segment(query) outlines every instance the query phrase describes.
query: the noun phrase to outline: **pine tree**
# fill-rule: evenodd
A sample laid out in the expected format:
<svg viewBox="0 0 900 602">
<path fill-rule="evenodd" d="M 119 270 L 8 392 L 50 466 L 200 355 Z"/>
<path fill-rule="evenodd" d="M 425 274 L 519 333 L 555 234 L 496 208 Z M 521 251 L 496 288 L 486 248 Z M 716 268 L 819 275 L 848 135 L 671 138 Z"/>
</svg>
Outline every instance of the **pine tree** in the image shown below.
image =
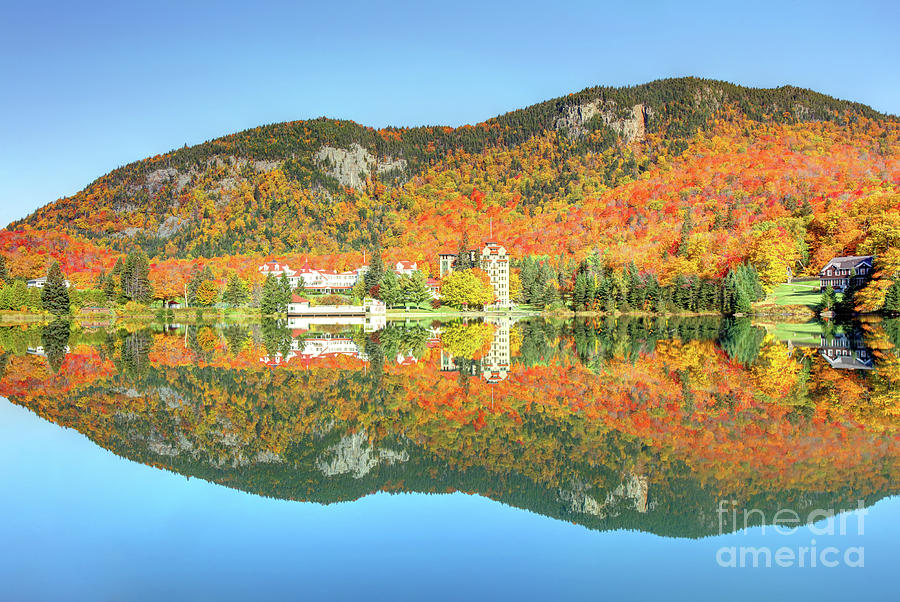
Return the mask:
<svg viewBox="0 0 900 602">
<path fill-rule="evenodd" d="M 822 293 L 820 305 L 823 310 L 831 310 L 834 308 L 837 301 L 836 294 L 832 286 L 828 285 Z M 887 296 L 885 302 L 887 305 Z"/>
<path fill-rule="evenodd" d="M 596 295 L 595 276 L 590 273 L 585 273 L 585 306 L 589 308 L 593 306 Z"/>
<path fill-rule="evenodd" d="M 62 315 L 70 313 L 70 301 L 69 292 L 58 262 L 54 261 L 51 265 L 49 269 L 46 283 L 41 292 L 41 299 L 44 309 L 56 315 Z"/>
<path fill-rule="evenodd" d="M 371 290 L 372 288 L 381 284 L 385 274 L 384 266 L 381 254 L 381 249 L 380 245 L 376 245 L 372 252 L 368 268 L 364 276 L 367 291 Z"/>
<path fill-rule="evenodd" d="M 304 277 L 300 276 L 298 279 L 298 284 L 293 288 L 293 293 L 300 296 L 303 296 L 307 294 Z M 354 289 L 356 286 L 354 284 Z"/>
<path fill-rule="evenodd" d="M 469 241 L 468 232 L 464 230 L 462 238 L 461 238 L 456 260 L 452 269 L 459 271 L 470 269 L 474 267 L 471 257 L 471 250 L 469 247 Z"/>
<path fill-rule="evenodd" d="M 395 305 L 401 301 L 401 291 L 396 273 L 392 270 L 388 270 L 384 275 L 378 290 L 378 298 L 385 303 L 386 306 L 390 307 Z"/>
<path fill-rule="evenodd" d="M 280 309 L 281 291 L 280 287 L 276 279 L 271 274 L 267 276 L 263 286 L 260 304 L 260 310 L 263 315 L 272 315 L 278 313 Z"/>
<path fill-rule="evenodd" d="M 236 274 L 232 274 L 223 293 L 222 300 L 231 307 L 235 307 L 245 304 L 249 298 L 249 289 L 246 283 Z"/>
<path fill-rule="evenodd" d="M 529 303 L 533 303 L 533 297 L 532 293 L 534 289 L 534 285 L 536 278 L 535 266 L 534 262 L 530 256 L 526 256 L 523 260 L 520 272 L 521 290 L 521 295 L 524 302 Z"/>
<path fill-rule="evenodd" d="M 13 285 L 11 296 L 11 301 L 12 309 L 17 311 L 28 307 L 29 301 L 29 297 L 28 288 L 25 282 L 17 279 Z"/>
<path fill-rule="evenodd" d="M 419 271 L 415 271 L 412 275 L 404 276 L 400 279 L 400 289 L 402 302 L 408 310 L 409 304 L 416 305 L 427 302 L 431 299 L 431 295 L 425 283 L 424 275 Z"/>
<path fill-rule="evenodd" d="M 573 302 L 575 310 L 584 309 L 587 303 L 587 291 L 586 276 L 584 272 L 579 272 L 576 276 L 573 291 Z"/>
<path fill-rule="evenodd" d="M 9 283 L 9 274 L 7 265 L 7 261 L 5 255 L 0 254 L 0 283 Z"/>
<path fill-rule="evenodd" d="M 890 286 L 886 292 L 884 306 L 884 311 L 891 313 L 896 313 L 900 312 L 900 279 L 898 279 Z"/>
<path fill-rule="evenodd" d="M 41 344 L 43 348 L 48 362 L 54 373 L 58 373 L 66 356 L 70 333 L 70 325 L 68 320 L 56 320 L 43 328 L 41 335 Z"/>
<path fill-rule="evenodd" d="M 119 300 L 121 288 L 121 276 L 125 267 L 120 256 L 116 262 L 112 271 L 104 279 L 102 283 L 102 289 L 108 303 L 113 303 Z"/>
<path fill-rule="evenodd" d="M 126 299 L 140 303 L 148 303 L 152 297 L 152 289 L 149 279 L 149 260 L 143 250 L 138 248 L 127 255 L 121 277 L 122 293 Z"/>
<path fill-rule="evenodd" d="M 287 311 L 287 307 L 291 300 L 293 291 L 289 280 L 286 274 L 282 274 L 281 278 L 279 279 L 280 297 L 279 296 L 280 311 Z"/>
</svg>

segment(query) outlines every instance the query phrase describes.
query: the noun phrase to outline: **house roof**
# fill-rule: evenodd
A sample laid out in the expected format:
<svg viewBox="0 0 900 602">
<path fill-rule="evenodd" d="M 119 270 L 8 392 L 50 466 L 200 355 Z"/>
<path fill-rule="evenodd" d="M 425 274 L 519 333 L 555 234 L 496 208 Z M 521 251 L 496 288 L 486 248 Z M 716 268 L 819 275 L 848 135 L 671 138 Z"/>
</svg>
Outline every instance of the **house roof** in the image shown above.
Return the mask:
<svg viewBox="0 0 900 602">
<path fill-rule="evenodd" d="M 834 258 L 823 267 L 820 273 L 825 271 L 830 267 L 834 267 L 838 269 L 851 269 L 856 267 L 865 262 L 871 263 L 873 259 L 873 256 L 841 256 Z"/>
<path fill-rule="evenodd" d="M 397 265 L 399 269 L 414 269 L 418 266 L 416 262 L 402 260 L 397 262 L 396 266 Z"/>
<path fill-rule="evenodd" d="M 441 285 L 441 281 L 433 278 L 427 278 L 425 282 L 426 286 L 439 286 Z"/>
<path fill-rule="evenodd" d="M 307 303 L 310 301 L 309 300 L 303 297 L 299 296 L 295 294 L 294 296 L 293 294 L 291 299 L 292 303 Z"/>
<path fill-rule="evenodd" d="M 828 362 L 831 367 L 836 369 L 857 370 L 870 370 L 874 368 L 874 363 L 870 357 L 860 357 L 857 353 L 847 356 L 842 355 L 835 358 L 830 357 L 824 353 L 820 353 L 824 359 Z"/>
<path fill-rule="evenodd" d="M 294 273 L 290 269 L 287 264 L 280 263 L 274 260 L 265 263 L 259 267 L 259 270 L 265 272 L 276 272 L 281 271 Z"/>
</svg>

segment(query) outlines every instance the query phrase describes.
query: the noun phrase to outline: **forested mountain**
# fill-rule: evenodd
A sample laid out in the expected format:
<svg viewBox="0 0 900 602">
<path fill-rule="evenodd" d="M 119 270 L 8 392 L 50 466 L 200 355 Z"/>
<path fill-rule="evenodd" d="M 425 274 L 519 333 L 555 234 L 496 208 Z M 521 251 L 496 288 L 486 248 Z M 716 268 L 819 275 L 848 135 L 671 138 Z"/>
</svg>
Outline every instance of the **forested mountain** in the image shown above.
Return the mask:
<svg viewBox="0 0 900 602">
<path fill-rule="evenodd" d="M 96 180 L 79 193 L 46 206 L 8 228 L 18 230 L 58 231 L 119 252 L 139 244 L 155 259 L 172 258 L 306 254 L 331 257 L 334 264 L 356 262 L 360 251 L 378 242 L 388 255 L 429 261 L 440 248 L 455 248 L 464 230 L 472 241 L 488 236 L 489 228 L 517 254 L 565 255 L 578 259 L 599 248 L 613 268 L 631 262 L 667 281 L 679 274 L 722 275 L 731 265 L 751 257 L 759 264 L 769 256 L 789 259 L 796 271 L 814 271 L 825 257 L 838 253 L 871 252 L 894 245 L 895 233 L 879 231 L 878 222 L 900 223 L 900 121 L 866 107 L 797 88 L 751 89 L 711 80 L 681 77 L 625 88 L 596 87 L 514 111 L 472 126 L 371 129 L 355 123 L 322 118 L 262 126 L 123 166 Z"/>
</svg>

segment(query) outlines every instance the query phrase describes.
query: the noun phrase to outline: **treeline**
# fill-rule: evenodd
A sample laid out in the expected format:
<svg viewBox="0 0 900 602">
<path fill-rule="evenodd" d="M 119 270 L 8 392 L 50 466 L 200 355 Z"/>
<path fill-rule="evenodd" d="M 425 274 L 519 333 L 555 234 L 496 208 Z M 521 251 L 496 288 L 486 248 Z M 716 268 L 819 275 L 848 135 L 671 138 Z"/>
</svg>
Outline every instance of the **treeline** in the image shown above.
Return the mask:
<svg viewBox="0 0 900 602">
<path fill-rule="evenodd" d="M 576 311 L 673 313 L 680 312 L 698 313 L 713 312 L 729 315 L 749 312 L 752 303 L 766 297 L 757 269 L 749 265 L 741 265 L 731 269 L 724 278 L 716 279 L 682 275 L 670 284 L 661 284 L 655 274 L 639 272 L 633 263 L 622 270 L 610 269 L 604 266 L 602 258 L 596 252 L 573 268 L 562 259 L 556 263 L 527 257 L 520 264 L 521 291 L 519 301 L 541 308 L 568 307 Z"/>
</svg>

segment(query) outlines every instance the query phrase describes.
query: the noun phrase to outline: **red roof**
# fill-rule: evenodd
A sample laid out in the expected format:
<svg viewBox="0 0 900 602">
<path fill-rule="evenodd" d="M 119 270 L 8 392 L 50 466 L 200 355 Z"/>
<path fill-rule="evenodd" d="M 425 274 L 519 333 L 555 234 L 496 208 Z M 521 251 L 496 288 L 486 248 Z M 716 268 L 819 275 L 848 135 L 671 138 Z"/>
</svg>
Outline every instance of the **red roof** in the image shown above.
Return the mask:
<svg viewBox="0 0 900 602">
<path fill-rule="evenodd" d="M 441 281 L 433 278 L 430 278 L 426 279 L 426 286 L 439 286 L 441 285 Z"/>
<path fill-rule="evenodd" d="M 402 269 L 412 269 L 416 267 L 416 262 L 406 261 L 402 261 L 402 260 L 397 262 L 397 265 L 399 265 L 401 270 Z"/>
<path fill-rule="evenodd" d="M 295 294 L 296 295 L 292 295 L 292 300 L 291 298 L 292 303 L 309 303 L 309 300 L 305 298 L 299 296 Z"/>
</svg>

